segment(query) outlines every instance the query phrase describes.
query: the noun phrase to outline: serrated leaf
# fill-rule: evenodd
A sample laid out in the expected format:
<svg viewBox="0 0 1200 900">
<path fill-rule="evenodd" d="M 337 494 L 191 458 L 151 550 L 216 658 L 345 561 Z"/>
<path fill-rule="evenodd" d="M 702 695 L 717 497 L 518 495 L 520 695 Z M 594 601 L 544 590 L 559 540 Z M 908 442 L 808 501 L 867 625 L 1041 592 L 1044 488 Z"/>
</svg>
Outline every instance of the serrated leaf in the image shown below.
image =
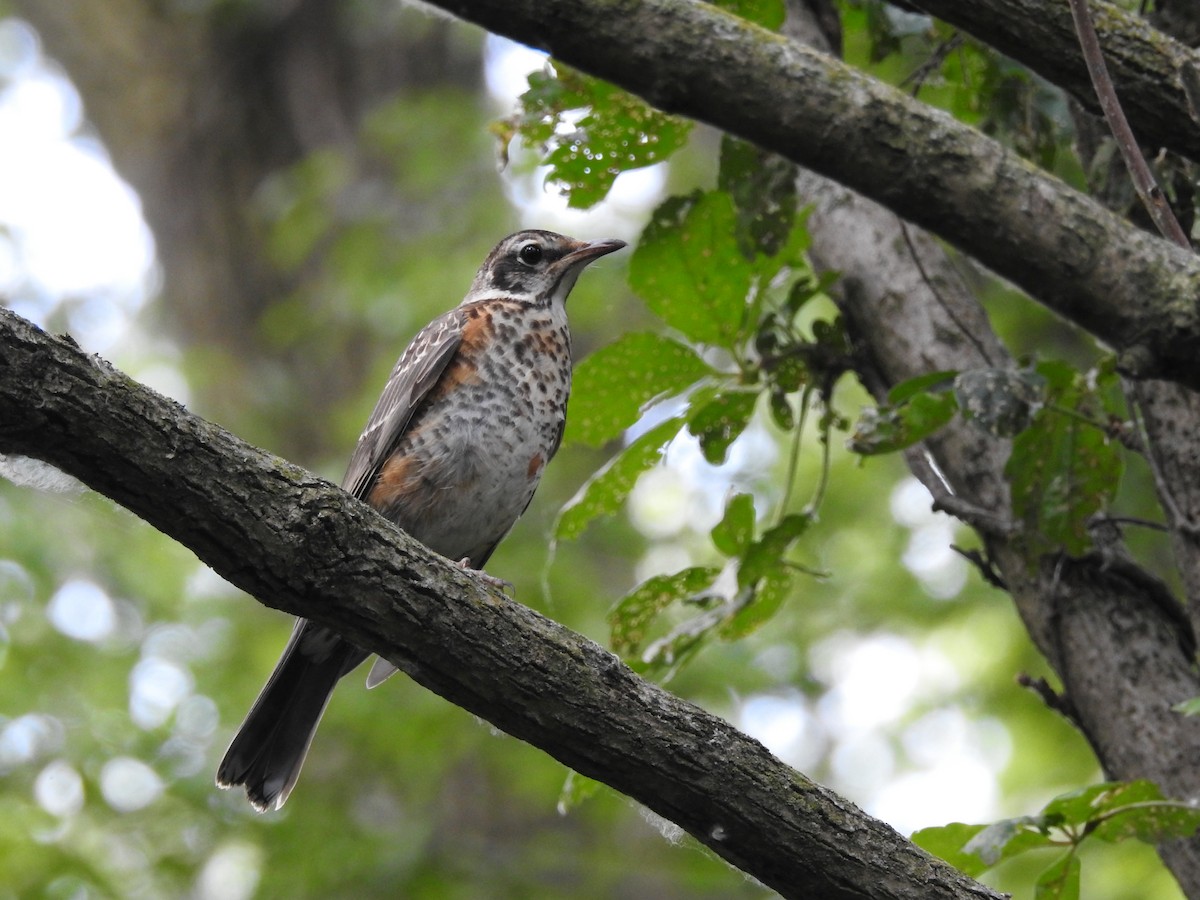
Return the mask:
<svg viewBox="0 0 1200 900">
<path fill-rule="evenodd" d="M 618 602 L 608 615 L 613 650 L 623 657 L 634 655 L 646 639 L 646 630 L 656 617 L 675 601 L 682 600 L 710 586 L 721 571 L 714 567 L 691 567 L 672 574 L 652 577 L 638 586 Z"/>
<path fill-rule="evenodd" d="M 683 392 L 697 381 L 716 373 L 687 346 L 666 337 L 649 333 L 630 333 L 590 355 L 578 364 L 573 375 L 573 390 L 564 442 L 598 446 L 614 438 L 636 422 L 643 409 L 656 399 Z"/>
<path fill-rule="evenodd" d="M 728 556 L 737 556 L 753 537 L 755 521 L 755 510 L 753 496 L 739 492 L 728 499 L 723 518 L 711 531 L 712 540 L 718 550 Z"/>
<path fill-rule="evenodd" d="M 732 349 L 738 341 L 755 270 L 738 247 L 736 239 L 736 216 L 730 196 L 723 192 L 695 193 L 685 197 L 672 197 L 655 210 L 630 261 L 629 280 L 632 287 L 664 322 L 695 342 Z"/>
<path fill-rule="evenodd" d="M 781 564 L 766 571 L 754 589 L 748 601 L 722 625 L 720 633 L 723 640 L 736 640 L 746 637 L 774 617 L 792 591 L 794 580 L 794 573 L 792 569 Z"/>
<path fill-rule="evenodd" d="M 1078 854 L 1070 852 L 1065 854 L 1038 877 L 1035 887 L 1035 900 L 1079 900 L 1081 866 Z"/>
<path fill-rule="evenodd" d="M 654 110 L 641 99 L 605 81 L 585 75 L 556 61 L 547 70 L 529 74 L 529 89 L 519 99 L 520 111 L 512 125 L 527 146 L 545 148 L 545 163 L 551 168 L 546 180 L 561 186 L 572 208 L 588 208 L 604 198 L 621 172 L 662 162 L 685 143 L 692 122 Z M 586 108 L 587 112 L 580 117 L 576 112 Z"/>
<path fill-rule="evenodd" d="M 1062 551 L 1078 557 L 1092 546 L 1086 523 L 1095 513 L 1104 508 L 1115 492 L 1123 469 L 1123 462 L 1117 447 L 1099 428 L 1052 409 L 1043 409 L 1034 418 L 1030 426 L 1015 437 L 1005 472 L 1009 482 L 1015 516 L 1024 523 L 1035 553 Z"/>
<path fill-rule="evenodd" d="M 741 435 L 753 414 L 759 394 L 742 390 L 721 392 L 698 406 L 694 403 L 688 418 L 688 431 L 697 437 L 705 459 L 714 466 L 724 462 L 730 445 Z"/>
<path fill-rule="evenodd" d="M 657 425 L 634 441 L 602 469 L 590 478 L 571 501 L 560 512 L 554 527 L 555 539 L 571 539 L 579 535 L 594 518 L 614 513 L 629 494 L 641 473 L 658 462 L 666 446 L 684 425 L 683 417 L 675 417 Z"/>
<path fill-rule="evenodd" d="M 792 545 L 807 529 L 812 520 L 808 514 L 794 513 L 786 516 L 775 526 L 769 529 L 756 541 L 747 547 L 738 569 L 737 580 L 740 588 L 751 586 L 778 566 Z"/>
<path fill-rule="evenodd" d="M 778 30 L 785 20 L 786 14 L 786 8 L 783 0 L 714 0 L 713 5 L 720 7 L 758 25 L 771 30 Z"/>
</svg>

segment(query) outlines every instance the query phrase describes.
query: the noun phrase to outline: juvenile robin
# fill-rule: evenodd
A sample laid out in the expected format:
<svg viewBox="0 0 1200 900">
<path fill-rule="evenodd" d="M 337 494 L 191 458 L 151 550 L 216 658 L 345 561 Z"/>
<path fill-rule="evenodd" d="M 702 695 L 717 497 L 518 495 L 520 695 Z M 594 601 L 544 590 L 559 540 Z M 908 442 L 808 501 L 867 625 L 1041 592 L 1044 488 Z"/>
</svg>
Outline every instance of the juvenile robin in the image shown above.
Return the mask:
<svg viewBox="0 0 1200 900">
<path fill-rule="evenodd" d="M 506 237 L 489 253 L 460 304 L 422 329 L 401 355 L 355 447 L 342 486 L 439 554 L 479 570 L 529 504 L 544 469 L 561 441 L 571 380 L 571 352 L 565 302 L 580 273 L 592 261 L 625 246 L 621 240 L 581 241 L 547 231 L 527 230 Z M 276 667 L 230 745 L 218 769 L 217 783 L 222 789 L 244 784 L 250 802 L 260 811 L 282 806 L 295 784 L 322 713 L 337 682 L 370 655 L 325 628 L 299 618 Z M 396 669 L 379 658 L 368 675 L 367 687 L 375 687 Z"/>
</svg>

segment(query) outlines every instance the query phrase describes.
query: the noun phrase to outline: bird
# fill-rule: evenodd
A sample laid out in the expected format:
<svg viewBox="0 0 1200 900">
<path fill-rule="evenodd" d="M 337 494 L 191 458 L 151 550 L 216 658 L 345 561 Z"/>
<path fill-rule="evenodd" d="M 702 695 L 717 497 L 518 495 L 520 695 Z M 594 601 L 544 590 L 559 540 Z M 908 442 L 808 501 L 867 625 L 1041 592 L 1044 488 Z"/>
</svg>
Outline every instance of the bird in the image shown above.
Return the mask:
<svg viewBox="0 0 1200 900">
<path fill-rule="evenodd" d="M 419 331 L 397 361 L 353 451 L 341 486 L 440 555 L 479 571 L 530 503 L 545 467 L 562 443 L 572 368 L 566 301 L 581 272 L 591 262 L 626 246 L 620 239 L 583 241 L 545 230 L 523 230 L 501 240 L 484 260 L 461 303 Z M 282 806 L 294 788 L 321 717 L 337 682 L 370 656 L 328 628 L 298 618 L 277 665 L 230 744 L 217 770 L 216 783 L 221 788 L 243 786 L 250 804 L 260 812 Z M 368 688 L 377 686 L 396 670 L 391 663 L 378 658 L 367 677 Z"/>
</svg>

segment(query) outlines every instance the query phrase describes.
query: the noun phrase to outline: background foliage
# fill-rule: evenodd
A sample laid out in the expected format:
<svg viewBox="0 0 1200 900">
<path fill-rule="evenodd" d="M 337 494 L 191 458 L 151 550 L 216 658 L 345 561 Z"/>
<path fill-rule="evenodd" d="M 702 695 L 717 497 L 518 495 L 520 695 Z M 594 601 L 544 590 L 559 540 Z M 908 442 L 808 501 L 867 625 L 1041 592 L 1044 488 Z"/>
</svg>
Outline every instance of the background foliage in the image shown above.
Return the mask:
<svg viewBox="0 0 1200 900">
<path fill-rule="evenodd" d="M 960 820 L 978 824 L 922 833 L 927 844 L 984 876 L 1008 891 L 1067 891 L 1081 876 L 1089 898 L 1175 897 L 1179 892 L 1145 844 L 1034 850 L 1126 801 L 1154 805 L 1153 788 L 1091 788 L 1082 805 L 1053 797 L 1101 780 L 1084 741 L 1014 678 L 1048 676 L 1007 601 L 949 548 L 973 539 L 940 514 L 894 454 L 960 414 L 1016 439 L 1011 466 L 1014 505 L 1048 546 L 1089 547 L 1087 516 L 1115 501 L 1129 515 L 1143 515 L 1148 475 L 1124 454 L 1109 421 L 1123 416 L 1103 352 L 981 273 L 974 273 L 1004 338 L 1032 356 L 1022 379 L 1001 385 L 949 372 L 900 387 L 879 410 L 847 373 L 849 348 L 828 293 L 837 283 L 808 267 L 804 209 L 787 162 L 655 111 L 613 87 L 554 63 L 533 62 L 520 100 L 489 94 L 482 84 L 428 87 L 379 102 L 361 121 L 352 159 L 339 149 L 313 153 L 253 192 L 274 262 L 296 279 L 253 318 L 254 340 L 279 355 L 273 376 L 244 378 L 244 333 L 192 344 L 174 341 L 153 304 L 97 285 L 77 296 L 37 284 L 19 222 L 0 223 L 9 301 L 245 436 L 336 479 L 387 370 L 411 333 L 458 299 L 480 259 L 499 236 L 525 224 L 638 239 L 634 251 L 591 269 L 570 299 L 578 367 L 566 442 L 530 511 L 489 565 L 525 602 L 612 647 L 645 672 L 760 738 L 780 756 L 907 832 Z M 290 624 L 225 586 L 185 552 L 102 498 L 49 484 L 44 473 L 18 471 L 0 493 L 0 894 L 57 896 L 755 897 L 765 892 L 620 796 L 572 778 L 557 764 L 399 678 L 368 695 L 352 678 L 336 693 L 296 794 L 283 812 L 259 817 L 238 797 L 212 788 L 214 764 L 280 651 Z M 871 1 L 841 4 L 846 59 L 1001 138 L 1025 156 L 1083 187 L 1063 97 L 1025 70 L 943 27 Z M 15 103 L 36 59 L 9 40 L 0 103 Z M 301 365 L 345 389 L 320 417 L 292 374 Z M 771 28 L 784 21 L 781 2 L 727 4 Z M 482 36 L 457 26 L 454 38 L 484 67 Z M 621 195 L 622 173 L 654 165 L 657 175 Z M 365 158 L 378 191 L 351 190 Z M 120 327 L 89 330 L 99 305 Z M 1195 826 L 1154 808 L 1163 829 Z M 1152 557 L 1167 552 L 1150 536 L 1139 549 Z M 1023 815 L 992 832 L 983 823 Z M 493 69 L 503 47 L 488 42 Z"/>
</svg>

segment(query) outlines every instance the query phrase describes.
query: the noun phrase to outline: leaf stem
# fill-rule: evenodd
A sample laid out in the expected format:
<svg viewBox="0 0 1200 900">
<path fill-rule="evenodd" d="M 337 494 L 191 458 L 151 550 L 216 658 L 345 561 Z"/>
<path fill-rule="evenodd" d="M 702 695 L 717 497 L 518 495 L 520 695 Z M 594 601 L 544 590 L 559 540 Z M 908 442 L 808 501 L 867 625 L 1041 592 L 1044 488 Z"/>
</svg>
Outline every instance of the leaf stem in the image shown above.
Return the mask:
<svg viewBox="0 0 1200 900">
<path fill-rule="evenodd" d="M 791 500 L 798 469 L 798 462 L 802 443 L 803 433 L 809 411 L 812 386 L 806 386 L 801 394 L 800 413 L 794 427 L 794 434 L 789 457 L 788 470 L 785 485 L 785 493 L 779 507 L 779 512 L 776 524 L 780 523 L 786 515 Z"/>
</svg>

